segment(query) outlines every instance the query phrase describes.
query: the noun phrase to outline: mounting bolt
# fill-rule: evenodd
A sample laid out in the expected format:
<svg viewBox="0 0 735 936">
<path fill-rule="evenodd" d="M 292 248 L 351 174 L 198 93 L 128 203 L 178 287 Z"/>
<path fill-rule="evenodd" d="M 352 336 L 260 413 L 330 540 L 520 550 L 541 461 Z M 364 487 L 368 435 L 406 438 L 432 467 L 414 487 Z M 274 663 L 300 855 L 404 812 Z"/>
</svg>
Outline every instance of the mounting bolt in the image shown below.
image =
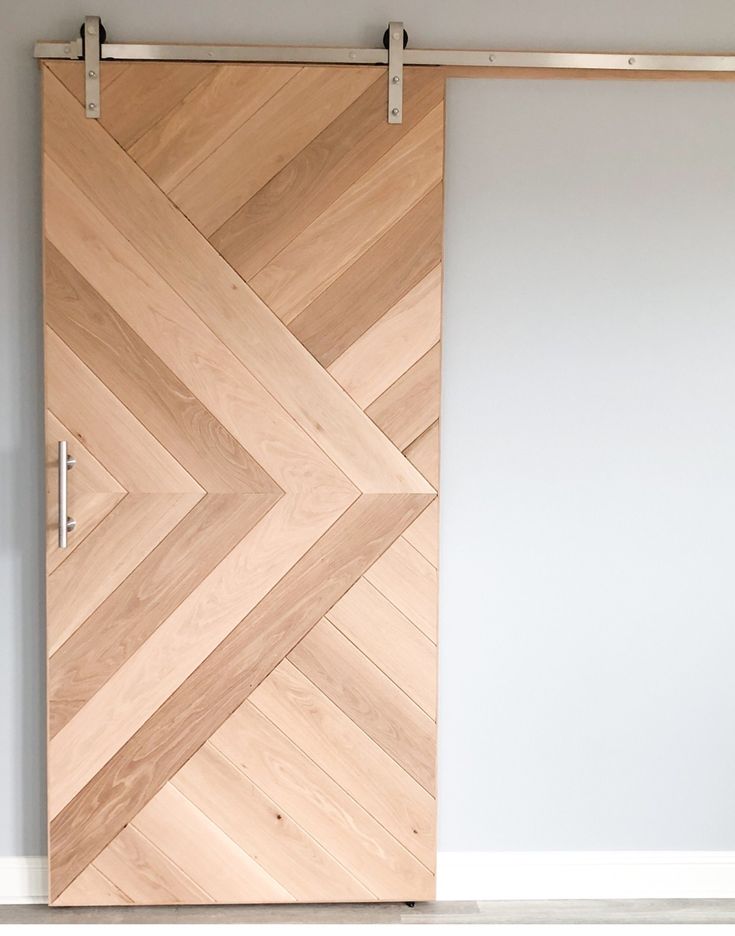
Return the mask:
<svg viewBox="0 0 735 936">
<path fill-rule="evenodd" d="M 96 30 L 95 26 L 91 25 L 90 24 L 87 28 L 87 33 L 90 35 L 94 35 L 96 34 Z"/>
<path fill-rule="evenodd" d="M 92 79 L 95 79 L 97 76 L 95 71 L 91 70 L 88 73 L 88 77 Z"/>
<path fill-rule="evenodd" d="M 495 61 L 494 55 L 490 54 L 489 56 L 488 54 L 488 60 L 491 64 L 492 63 Z"/>
<path fill-rule="evenodd" d="M 95 110 L 96 110 L 96 105 L 94 102 L 90 102 L 88 105 L 88 109 L 92 111 Z"/>
<path fill-rule="evenodd" d="M 393 84 L 397 84 L 400 82 L 400 78 L 398 75 L 394 75 L 391 80 Z"/>
<path fill-rule="evenodd" d="M 628 60 L 628 64 L 630 65 L 634 65 L 636 62 L 636 58 L 631 56 Z"/>
<path fill-rule="evenodd" d="M 391 114 L 394 116 L 398 116 L 400 112 L 399 108 L 395 107 L 393 109 L 392 107 Z"/>
<path fill-rule="evenodd" d="M 401 33 L 398 31 L 394 31 L 392 35 L 393 40 L 397 40 L 401 39 Z"/>
</svg>

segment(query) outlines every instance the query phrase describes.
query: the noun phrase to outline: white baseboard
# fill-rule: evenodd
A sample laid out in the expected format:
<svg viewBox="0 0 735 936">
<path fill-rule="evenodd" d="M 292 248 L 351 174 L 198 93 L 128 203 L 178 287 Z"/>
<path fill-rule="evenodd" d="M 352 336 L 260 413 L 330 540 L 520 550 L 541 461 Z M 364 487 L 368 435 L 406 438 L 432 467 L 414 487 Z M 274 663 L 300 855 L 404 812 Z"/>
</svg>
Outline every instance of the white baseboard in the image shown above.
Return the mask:
<svg viewBox="0 0 735 936">
<path fill-rule="evenodd" d="M 689 898 L 735 898 L 735 851 L 615 851 L 609 852 L 439 852 L 437 864 L 437 900 L 531 900 L 564 899 Z"/>
<path fill-rule="evenodd" d="M 45 856 L 0 856 L 0 904 L 43 903 L 47 902 L 47 860 Z"/>
<path fill-rule="evenodd" d="M 437 900 L 510 900 L 668 898 L 735 898 L 735 851 L 712 851 L 621 852 L 439 852 L 437 864 Z M 40 856 L 0 857 L 0 904 L 45 903 L 47 899 L 47 860 Z"/>
</svg>

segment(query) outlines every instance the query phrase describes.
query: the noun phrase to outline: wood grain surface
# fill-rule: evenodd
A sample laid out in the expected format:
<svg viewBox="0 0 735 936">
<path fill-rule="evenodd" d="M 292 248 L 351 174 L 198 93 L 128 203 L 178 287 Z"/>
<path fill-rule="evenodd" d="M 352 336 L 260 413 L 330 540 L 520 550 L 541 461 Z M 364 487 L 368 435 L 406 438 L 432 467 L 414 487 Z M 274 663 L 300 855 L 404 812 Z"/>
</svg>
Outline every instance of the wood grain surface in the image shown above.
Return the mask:
<svg viewBox="0 0 735 936">
<path fill-rule="evenodd" d="M 59 906 L 428 900 L 434 895 L 435 835 L 437 493 L 443 146 L 443 83 L 437 69 L 405 68 L 406 122 L 385 122 L 385 68 L 102 62 L 103 118 L 85 119 L 83 63 L 55 62 L 44 64 L 44 197 L 50 901 Z M 78 521 L 65 551 L 57 546 L 57 443 L 65 440 L 78 465 L 69 473 L 69 513 Z"/>
</svg>

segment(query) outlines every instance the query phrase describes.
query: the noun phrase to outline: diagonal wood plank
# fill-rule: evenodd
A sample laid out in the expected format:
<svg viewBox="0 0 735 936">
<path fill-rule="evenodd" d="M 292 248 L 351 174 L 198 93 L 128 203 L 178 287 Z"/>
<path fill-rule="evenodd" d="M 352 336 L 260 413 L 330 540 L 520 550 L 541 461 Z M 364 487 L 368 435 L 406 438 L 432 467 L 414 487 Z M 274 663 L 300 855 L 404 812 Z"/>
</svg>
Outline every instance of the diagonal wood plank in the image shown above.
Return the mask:
<svg viewBox="0 0 735 936">
<path fill-rule="evenodd" d="M 380 70 L 367 67 L 350 68 L 309 66 L 302 68 L 211 155 L 170 192 L 171 198 L 205 235 L 213 233 L 297 153 L 372 83 L 380 77 Z M 248 159 L 244 163 L 240 157 L 243 152 L 248 152 Z"/>
<path fill-rule="evenodd" d="M 433 797 L 412 778 L 324 694 L 286 659 L 252 694 L 250 702 L 305 753 L 314 760 L 348 793 L 355 799 L 431 871 L 434 866 L 434 842 L 435 802 Z"/>
<path fill-rule="evenodd" d="M 439 442 L 439 424 L 438 419 L 404 450 L 404 454 L 421 473 L 434 489 L 438 491 L 439 483 L 440 451 Z"/>
<path fill-rule="evenodd" d="M 263 467 L 282 489 L 295 491 L 319 488 L 354 490 L 352 485 L 307 434 L 296 425 L 289 415 L 168 284 L 47 157 L 45 168 L 45 198 L 59 222 L 45 224 L 50 238 L 91 285 L 124 316 L 126 321 L 153 351 Z"/>
<path fill-rule="evenodd" d="M 140 250 L 191 307 L 338 466 L 364 492 L 424 492 L 429 486 L 376 428 L 260 300 L 174 208 L 156 186 L 118 149 L 97 123 L 86 119 L 77 103 L 51 76 L 47 76 L 47 95 L 54 100 L 53 119 L 48 121 L 45 135 L 48 200 L 54 175 L 49 162 L 57 158 L 63 170 L 81 186 L 94 185 L 97 206 L 118 226 L 128 242 Z M 96 217 L 92 226 L 99 236 L 99 214 L 75 185 L 66 202 L 68 211 L 73 213 L 76 205 Z M 48 237 L 61 248 L 68 242 L 70 218 L 60 215 L 55 237 L 47 220 Z M 85 269 L 64 250 L 79 271 L 104 295 L 93 279 L 96 270 Z M 278 482 L 274 473 L 251 445 L 246 447 Z M 114 176 L 98 167 L 109 164 L 115 168 Z M 168 236 L 163 240 L 154 232 L 165 228 Z M 69 133 L 70 124 L 78 132 Z M 55 179 L 63 189 L 63 180 Z"/>
<path fill-rule="evenodd" d="M 46 443 L 46 496 L 48 505 L 56 503 L 58 478 L 58 441 L 71 441 L 71 452 L 77 459 L 77 465 L 70 480 L 70 512 L 77 521 L 78 535 L 70 540 L 66 549 L 60 549 L 58 543 L 58 506 L 54 507 L 46 522 L 46 571 L 49 576 L 83 541 L 86 537 L 122 499 L 126 493 L 122 487 L 69 430 L 47 409 L 45 419 Z"/>
<path fill-rule="evenodd" d="M 224 903 L 238 903 L 246 892 L 254 903 L 290 903 L 295 898 L 215 823 L 179 791 L 172 783 L 167 783 L 131 822 L 131 827 L 137 829 L 192 880 L 215 900 Z"/>
<path fill-rule="evenodd" d="M 404 136 L 359 179 L 249 281 L 257 293 L 284 322 L 289 323 L 321 293 L 341 273 L 363 253 L 391 226 L 440 181 L 442 172 L 443 108 L 439 104 L 415 127 Z"/>
<path fill-rule="evenodd" d="M 46 320 L 59 336 L 146 427 L 206 491 L 237 491 L 250 492 L 281 491 L 261 467 L 167 367 L 58 251 L 51 243 L 46 247 Z"/>
<path fill-rule="evenodd" d="M 202 494 L 203 490 L 147 429 L 114 395 L 47 325 L 45 329 L 46 377 L 47 399 L 56 416 L 114 477 L 126 491 L 137 493 L 159 493 L 188 492 Z"/>
<path fill-rule="evenodd" d="M 288 655 L 288 660 L 322 691 L 431 794 L 435 792 L 435 723 L 414 702 L 327 619 L 322 619 Z"/>
<path fill-rule="evenodd" d="M 110 881 L 93 865 L 88 866 L 53 904 L 57 906 L 88 906 L 92 905 L 103 906 L 123 906 L 133 904 L 132 899 Z"/>
<path fill-rule="evenodd" d="M 381 900 L 399 900 L 409 894 L 429 896 L 433 893 L 433 875 L 333 780 L 299 749 L 249 702 L 245 702 L 212 737 L 210 744 L 232 761 L 261 789 L 265 790 L 307 832 Z"/>
<path fill-rule="evenodd" d="M 322 365 L 327 367 L 374 324 L 433 268 L 437 265 L 441 257 L 442 188 L 439 184 L 398 221 L 311 303 L 290 322 L 289 328 Z M 384 348 L 385 356 L 389 358 L 391 349 Z"/>
<path fill-rule="evenodd" d="M 439 418 L 441 349 L 438 343 L 366 409 L 366 413 L 399 448 L 405 449 Z"/>
<path fill-rule="evenodd" d="M 150 62 L 144 70 L 134 67 L 123 68 L 120 74 L 106 91 L 100 121 L 107 131 L 124 149 L 128 148 L 182 99 L 215 71 L 216 66 L 209 63 Z M 103 62 L 101 66 L 103 71 L 112 64 Z"/>
<path fill-rule="evenodd" d="M 404 533 L 403 537 L 426 559 L 436 568 L 438 568 L 438 553 L 439 513 L 439 502 L 437 498 Z"/>
<path fill-rule="evenodd" d="M 421 512 L 432 498 L 420 494 L 408 495 L 362 495 L 250 614 L 236 627 L 119 751 L 96 773 L 84 789 L 51 821 L 52 897 L 57 896 L 225 720 L 336 601 Z"/>
<path fill-rule="evenodd" d="M 53 654 L 118 585 L 132 572 L 184 516 L 195 506 L 201 494 L 128 494 L 108 516 L 96 527 L 67 560 L 49 576 L 47 587 L 47 622 L 49 653 Z"/>
<path fill-rule="evenodd" d="M 438 586 L 436 569 L 413 547 L 401 536 L 378 560 L 365 574 L 365 578 L 435 643 L 436 642 L 437 612 L 436 598 Z"/>
<path fill-rule="evenodd" d="M 208 158 L 275 93 L 300 70 L 295 66 L 220 65 L 148 130 L 128 149 L 129 153 L 162 190 L 168 192 Z"/>
<path fill-rule="evenodd" d="M 329 372 L 364 410 L 439 341 L 441 310 L 441 265 L 437 265 L 387 312 L 340 355 L 329 367 Z"/>
<path fill-rule="evenodd" d="M 132 903 L 171 904 L 184 903 L 189 904 L 212 903 L 212 898 L 138 831 L 129 826 L 120 833 L 97 858 L 93 866 L 121 891 L 130 896 Z"/>
<path fill-rule="evenodd" d="M 249 495 L 241 496 L 214 494 L 205 496 L 191 511 L 51 657 L 47 686 L 49 737 L 53 738 L 153 633 L 244 538 L 275 502 L 275 495 Z"/>
<path fill-rule="evenodd" d="M 436 716 L 436 649 L 433 643 L 407 618 L 363 577 L 340 600 L 326 615 L 328 620 L 422 709 L 433 720 Z"/>
<path fill-rule="evenodd" d="M 321 536 L 352 503 L 353 495 L 334 498 L 295 496 L 282 498 L 214 569 L 136 649 L 48 744 L 49 769 L 58 776 L 53 795 L 49 795 L 49 816 L 55 816 L 207 658 Z M 74 764 L 64 768 L 65 751 L 77 750 Z M 262 514 L 269 504 L 261 502 L 254 510 Z"/>
<path fill-rule="evenodd" d="M 83 106 L 85 102 L 85 71 L 83 62 L 54 60 L 45 62 L 43 66 L 48 68 L 67 88 Z M 119 78 L 130 66 L 128 62 L 102 60 L 99 65 L 101 95 L 106 95 L 111 83 Z"/>
<path fill-rule="evenodd" d="M 283 808 L 255 785 L 232 762 L 207 743 L 173 778 L 172 784 L 203 811 L 246 851 L 251 850 L 265 870 L 297 899 L 340 901 L 370 900 L 375 896 L 327 852 L 292 819 Z"/>
<path fill-rule="evenodd" d="M 443 81 L 433 68 L 405 68 L 404 73 L 404 121 L 399 126 L 385 121 L 385 88 L 383 79 L 373 82 L 363 94 L 330 124 L 212 235 L 209 240 L 237 271 L 247 280 L 254 276 L 281 250 L 314 220 L 433 108 L 443 99 Z M 289 210 L 283 211 L 283 204 L 288 204 Z"/>
</svg>

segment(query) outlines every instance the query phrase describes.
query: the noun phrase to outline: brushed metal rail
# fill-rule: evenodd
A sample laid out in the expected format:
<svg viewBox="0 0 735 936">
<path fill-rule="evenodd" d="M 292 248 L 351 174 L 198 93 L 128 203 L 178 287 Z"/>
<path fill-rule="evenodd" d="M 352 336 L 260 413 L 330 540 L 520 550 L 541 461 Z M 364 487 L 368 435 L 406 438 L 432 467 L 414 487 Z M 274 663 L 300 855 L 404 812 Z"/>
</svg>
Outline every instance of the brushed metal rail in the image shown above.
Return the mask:
<svg viewBox="0 0 735 936">
<path fill-rule="evenodd" d="M 615 53 L 436 49 L 407 49 L 403 50 L 403 65 L 423 65 L 492 68 L 500 68 L 686 72 L 735 72 L 735 55 L 625 52 Z M 101 45 L 101 59 L 128 61 L 194 61 L 388 65 L 389 53 L 385 48 L 368 48 L 317 46 L 219 45 L 160 43 L 105 43 Z M 33 54 L 37 58 L 79 60 L 83 55 L 81 39 L 65 41 L 37 41 Z"/>
<path fill-rule="evenodd" d="M 66 441 L 59 441 L 58 446 L 58 545 L 63 549 L 67 548 L 67 535 L 76 528 L 76 521 L 68 515 L 68 490 L 67 479 L 68 471 L 75 466 L 77 460 L 68 454 Z"/>
</svg>

